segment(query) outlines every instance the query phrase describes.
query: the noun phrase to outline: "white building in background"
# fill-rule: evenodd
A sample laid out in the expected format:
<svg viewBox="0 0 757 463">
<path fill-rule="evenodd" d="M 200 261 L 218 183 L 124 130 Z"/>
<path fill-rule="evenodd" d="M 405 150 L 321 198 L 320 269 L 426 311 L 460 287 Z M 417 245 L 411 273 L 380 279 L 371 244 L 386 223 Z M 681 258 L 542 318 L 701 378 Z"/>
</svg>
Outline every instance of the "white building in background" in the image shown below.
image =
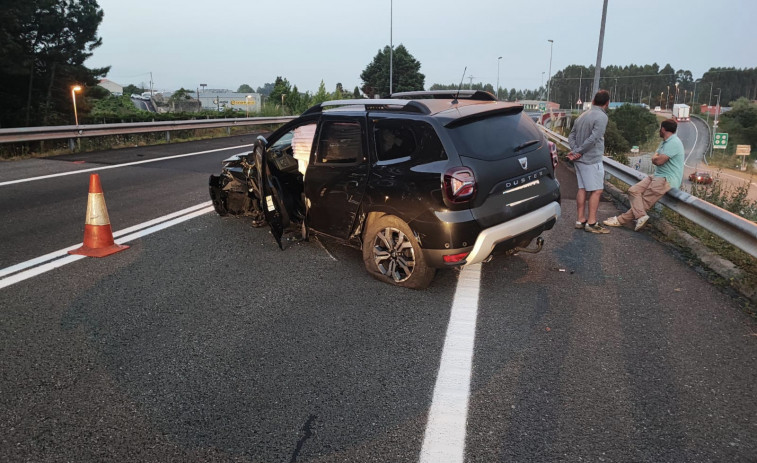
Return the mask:
<svg viewBox="0 0 757 463">
<path fill-rule="evenodd" d="M 107 79 L 101 79 L 98 84 L 100 86 L 111 92 L 113 95 L 119 96 L 123 94 L 123 86 L 112 81 Z"/>
<path fill-rule="evenodd" d="M 202 109 L 222 111 L 229 109 L 252 113 L 257 113 L 261 111 L 262 101 L 261 93 L 243 93 L 231 92 L 227 90 L 209 90 L 199 91 L 199 98 Z M 195 97 L 198 93 L 192 91 L 192 96 Z"/>
</svg>

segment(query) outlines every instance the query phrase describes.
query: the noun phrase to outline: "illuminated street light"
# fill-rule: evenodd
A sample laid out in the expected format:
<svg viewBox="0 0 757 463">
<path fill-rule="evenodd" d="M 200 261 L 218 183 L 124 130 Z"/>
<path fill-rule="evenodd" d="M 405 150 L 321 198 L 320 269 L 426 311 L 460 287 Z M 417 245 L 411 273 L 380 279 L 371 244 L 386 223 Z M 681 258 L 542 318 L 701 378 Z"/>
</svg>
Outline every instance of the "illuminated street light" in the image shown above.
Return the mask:
<svg viewBox="0 0 757 463">
<path fill-rule="evenodd" d="M 252 95 L 246 95 L 245 100 L 246 98 L 246 117 L 249 117 L 249 104 L 250 100 L 252 97 Z"/>
<path fill-rule="evenodd" d="M 677 104 L 677 99 L 679 92 L 679 82 L 676 82 L 675 84 L 676 90 L 675 88 L 674 104 Z"/>
<path fill-rule="evenodd" d="M 669 90 L 670 86 L 668 84 L 667 89 L 667 91 L 665 104 L 665 108 L 666 112 L 668 110 L 669 98 Z"/>
<path fill-rule="evenodd" d="M 80 92 L 81 91 L 81 87 L 77 85 L 73 86 L 71 90 L 73 106 L 75 118 L 75 123 L 77 127 L 79 124 L 78 120 L 78 116 L 76 104 L 76 95 L 75 97 L 76 92 Z"/>
</svg>

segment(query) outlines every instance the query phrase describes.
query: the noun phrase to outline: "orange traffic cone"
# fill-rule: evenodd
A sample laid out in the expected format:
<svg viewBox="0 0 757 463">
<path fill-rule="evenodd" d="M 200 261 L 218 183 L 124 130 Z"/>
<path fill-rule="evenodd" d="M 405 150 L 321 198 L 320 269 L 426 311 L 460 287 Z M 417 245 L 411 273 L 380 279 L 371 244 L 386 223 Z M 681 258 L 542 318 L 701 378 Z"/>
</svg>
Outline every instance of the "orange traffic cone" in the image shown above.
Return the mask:
<svg viewBox="0 0 757 463">
<path fill-rule="evenodd" d="M 128 248 L 130 246 L 115 244 L 110 223 L 103 192 L 98 174 L 91 174 L 90 179 L 86 218 L 84 234 L 83 244 L 80 248 L 67 252 L 71 254 L 83 255 L 91 257 L 104 257 Z"/>
</svg>

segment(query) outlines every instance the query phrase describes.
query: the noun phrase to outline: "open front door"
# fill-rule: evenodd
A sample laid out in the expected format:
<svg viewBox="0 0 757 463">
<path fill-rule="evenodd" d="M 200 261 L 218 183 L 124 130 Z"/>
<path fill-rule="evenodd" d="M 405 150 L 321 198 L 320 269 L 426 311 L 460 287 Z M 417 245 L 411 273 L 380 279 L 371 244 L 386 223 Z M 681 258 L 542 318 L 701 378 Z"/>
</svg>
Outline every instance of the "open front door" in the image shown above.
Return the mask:
<svg viewBox="0 0 757 463">
<path fill-rule="evenodd" d="M 254 180 L 261 195 L 261 205 L 264 212 L 265 218 L 271 229 L 271 231 L 280 248 L 283 249 L 281 238 L 285 227 L 289 225 L 289 217 L 281 199 L 281 189 L 280 185 L 275 177 L 271 175 L 266 160 L 265 154 L 266 146 L 260 138 L 255 144 L 253 152 L 255 169 Z"/>
<path fill-rule="evenodd" d="M 308 167 L 304 188 L 305 194 L 310 203 L 307 213 L 307 225 L 315 231 L 341 239 L 347 239 L 355 223 L 356 218 L 367 184 L 369 169 L 365 117 L 341 117 L 323 118 L 317 138 L 317 145 L 313 161 Z"/>
</svg>

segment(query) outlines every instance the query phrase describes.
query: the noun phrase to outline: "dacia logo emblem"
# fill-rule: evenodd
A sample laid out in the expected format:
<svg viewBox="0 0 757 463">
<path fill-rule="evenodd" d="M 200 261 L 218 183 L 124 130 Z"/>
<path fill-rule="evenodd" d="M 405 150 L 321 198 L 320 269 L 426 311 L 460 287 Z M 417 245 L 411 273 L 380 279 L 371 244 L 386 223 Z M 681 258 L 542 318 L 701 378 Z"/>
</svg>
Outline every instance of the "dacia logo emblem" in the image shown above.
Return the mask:
<svg viewBox="0 0 757 463">
<path fill-rule="evenodd" d="M 527 169 L 528 160 L 527 157 L 523 157 L 525 158 L 520 158 L 519 161 L 521 166 L 524 170 L 528 170 Z"/>
</svg>

